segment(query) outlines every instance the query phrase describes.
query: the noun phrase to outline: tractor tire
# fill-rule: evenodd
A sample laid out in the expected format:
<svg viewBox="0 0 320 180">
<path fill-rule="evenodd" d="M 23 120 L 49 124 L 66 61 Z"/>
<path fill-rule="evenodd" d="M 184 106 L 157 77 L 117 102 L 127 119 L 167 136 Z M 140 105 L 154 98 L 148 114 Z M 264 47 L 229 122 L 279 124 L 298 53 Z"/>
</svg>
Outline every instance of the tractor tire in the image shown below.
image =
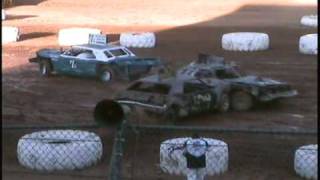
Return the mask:
<svg viewBox="0 0 320 180">
<path fill-rule="evenodd" d="M 268 34 L 256 32 L 237 32 L 233 33 L 228 33 L 223 35 L 222 38 L 222 48 L 226 50 L 233 51 L 242 51 L 247 52 L 265 50 L 269 48 L 269 38 Z"/>
<path fill-rule="evenodd" d="M 316 144 L 309 144 L 311 145 L 307 145 L 299 147 L 295 152 L 294 161 L 294 169 L 297 174 L 307 179 L 318 179 L 318 145 Z"/>
<path fill-rule="evenodd" d="M 120 43 L 122 46 L 136 48 L 151 48 L 155 47 L 156 43 L 156 37 L 154 33 L 150 32 L 147 32 L 143 33 L 121 33 L 120 38 Z"/>
<path fill-rule="evenodd" d="M 101 159 L 103 151 L 103 146 L 100 137 L 94 133 L 85 131 L 75 130 L 50 130 L 46 131 L 34 132 L 33 133 L 25 135 L 19 139 L 17 147 L 17 154 L 19 163 L 23 166 L 33 170 L 48 172 L 56 171 L 69 170 L 83 169 L 94 165 Z"/>
</svg>

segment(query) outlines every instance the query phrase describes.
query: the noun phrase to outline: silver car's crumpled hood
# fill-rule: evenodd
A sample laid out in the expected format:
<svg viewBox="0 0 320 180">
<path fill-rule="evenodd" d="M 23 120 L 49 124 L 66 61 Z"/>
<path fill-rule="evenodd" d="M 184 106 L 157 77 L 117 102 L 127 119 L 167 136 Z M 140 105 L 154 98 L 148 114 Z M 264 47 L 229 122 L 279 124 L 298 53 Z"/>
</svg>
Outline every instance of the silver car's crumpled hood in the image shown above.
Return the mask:
<svg viewBox="0 0 320 180">
<path fill-rule="evenodd" d="M 262 86 L 277 85 L 286 85 L 286 83 L 274 80 L 270 78 L 264 78 L 256 76 L 243 76 L 245 77 L 241 77 L 233 79 L 229 79 L 230 82 L 241 83 L 252 85 Z"/>
</svg>

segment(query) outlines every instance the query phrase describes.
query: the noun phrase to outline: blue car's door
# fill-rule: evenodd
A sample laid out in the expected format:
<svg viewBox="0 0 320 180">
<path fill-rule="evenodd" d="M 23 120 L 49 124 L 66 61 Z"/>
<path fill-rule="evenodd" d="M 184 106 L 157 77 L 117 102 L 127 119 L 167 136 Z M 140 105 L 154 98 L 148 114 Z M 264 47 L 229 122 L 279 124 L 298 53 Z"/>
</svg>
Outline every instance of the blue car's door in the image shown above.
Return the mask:
<svg viewBox="0 0 320 180">
<path fill-rule="evenodd" d="M 79 54 L 73 59 L 74 61 L 75 66 L 76 66 L 74 70 L 77 75 L 86 76 L 96 76 L 96 66 L 98 61 L 94 55 L 91 50 L 87 50 Z"/>
<path fill-rule="evenodd" d="M 52 60 L 53 66 L 55 71 L 62 74 L 70 74 L 70 75 L 74 74 L 76 67 L 77 67 L 75 63 L 74 57 L 72 56 L 62 54 L 57 58 Z"/>
</svg>

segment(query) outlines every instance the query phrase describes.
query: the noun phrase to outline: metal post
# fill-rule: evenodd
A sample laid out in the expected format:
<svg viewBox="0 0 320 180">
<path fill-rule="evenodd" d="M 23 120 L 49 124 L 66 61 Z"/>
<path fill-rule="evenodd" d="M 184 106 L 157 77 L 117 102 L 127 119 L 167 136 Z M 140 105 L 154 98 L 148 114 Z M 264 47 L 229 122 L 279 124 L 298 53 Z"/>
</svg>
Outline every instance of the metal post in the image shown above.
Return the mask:
<svg viewBox="0 0 320 180">
<path fill-rule="evenodd" d="M 123 151 L 123 147 L 124 137 L 123 139 L 125 129 L 126 127 L 126 122 L 124 119 L 123 121 L 117 128 L 113 146 L 111 159 L 109 165 L 109 173 L 108 180 L 118 180 L 122 179 L 122 161 Z"/>
</svg>

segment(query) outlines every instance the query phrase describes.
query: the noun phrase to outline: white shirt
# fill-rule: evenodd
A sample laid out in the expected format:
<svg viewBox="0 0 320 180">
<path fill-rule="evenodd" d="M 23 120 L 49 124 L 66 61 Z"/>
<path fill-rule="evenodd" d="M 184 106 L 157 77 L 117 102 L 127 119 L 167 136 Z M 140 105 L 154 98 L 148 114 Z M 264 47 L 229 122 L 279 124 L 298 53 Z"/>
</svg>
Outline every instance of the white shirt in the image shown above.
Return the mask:
<svg viewBox="0 0 320 180">
<path fill-rule="evenodd" d="M 196 157 L 199 157 L 205 154 L 207 149 L 207 144 L 205 140 L 198 138 L 200 139 L 191 139 L 187 140 L 186 145 L 186 151 L 190 154 Z"/>
</svg>

